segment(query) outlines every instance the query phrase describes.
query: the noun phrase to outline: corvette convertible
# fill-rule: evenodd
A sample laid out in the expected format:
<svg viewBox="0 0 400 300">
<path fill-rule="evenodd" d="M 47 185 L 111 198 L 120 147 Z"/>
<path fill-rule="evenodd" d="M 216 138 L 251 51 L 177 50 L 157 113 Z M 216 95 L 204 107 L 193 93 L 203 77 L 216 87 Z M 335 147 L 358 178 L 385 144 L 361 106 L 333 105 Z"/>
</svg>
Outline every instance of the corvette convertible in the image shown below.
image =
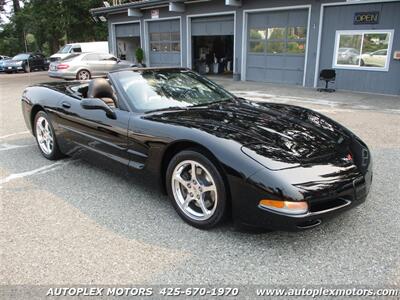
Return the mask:
<svg viewBox="0 0 400 300">
<path fill-rule="evenodd" d="M 315 227 L 335 215 L 363 203 L 369 191 L 372 179 L 372 162 L 368 147 L 355 134 L 329 118 L 309 109 L 276 103 L 261 103 L 237 97 L 206 78 L 190 70 L 178 68 L 132 68 L 109 73 L 107 78 L 99 78 L 88 81 L 56 82 L 40 84 L 26 88 L 22 96 L 22 109 L 26 124 L 36 139 L 42 155 L 48 159 L 55 160 L 67 156 L 83 157 L 99 164 L 108 163 L 114 167 L 123 168 L 126 172 L 146 175 L 168 194 L 174 208 L 181 218 L 191 225 L 203 229 L 212 228 L 228 217 L 243 226 L 279 230 L 300 230 Z"/>
</svg>

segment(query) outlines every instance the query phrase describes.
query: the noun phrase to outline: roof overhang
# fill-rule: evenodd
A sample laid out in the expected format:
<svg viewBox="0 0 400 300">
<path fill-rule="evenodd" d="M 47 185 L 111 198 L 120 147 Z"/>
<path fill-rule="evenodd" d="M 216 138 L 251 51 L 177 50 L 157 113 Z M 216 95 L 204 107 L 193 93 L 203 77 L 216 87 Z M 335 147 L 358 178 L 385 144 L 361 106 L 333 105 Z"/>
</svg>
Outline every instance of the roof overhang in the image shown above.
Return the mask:
<svg viewBox="0 0 400 300">
<path fill-rule="evenodd" d="M 178 12 L 185 12 L 185 6 L 188 5 L 201 2 L 210 2 L 213 0 L 140 0 L 142 1 L 131 2 L 113 6 L 107 6 L 96 8 L 91 9 L 90 11 L 93 16 L 105 16 L 109 14 L 125 13 L 129 16 L 137 17 L 141 17 L 142 15 L 141 11 L 144 10 L 163 7 L 168 7 L 169 11 Z M 242 0 L 225 0 L 225 5 L 230 6 L 242 6 Z"/>
</svg>

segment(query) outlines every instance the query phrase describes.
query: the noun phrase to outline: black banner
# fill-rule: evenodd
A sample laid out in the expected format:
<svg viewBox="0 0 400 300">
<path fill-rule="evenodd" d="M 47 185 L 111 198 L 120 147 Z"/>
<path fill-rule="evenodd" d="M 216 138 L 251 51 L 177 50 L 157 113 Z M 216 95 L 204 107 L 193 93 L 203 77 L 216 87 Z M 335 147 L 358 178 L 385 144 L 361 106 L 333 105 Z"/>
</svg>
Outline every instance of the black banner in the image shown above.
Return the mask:
<svg viewBox="0 0 400 300">
<path fill-rule="evenodd" d="M 379 12 L 375 11 L 377 12 L 358 12 L 354 14 L 354 25 L 373 24 L 378 24 L 379 22 Z"/>
</svg>

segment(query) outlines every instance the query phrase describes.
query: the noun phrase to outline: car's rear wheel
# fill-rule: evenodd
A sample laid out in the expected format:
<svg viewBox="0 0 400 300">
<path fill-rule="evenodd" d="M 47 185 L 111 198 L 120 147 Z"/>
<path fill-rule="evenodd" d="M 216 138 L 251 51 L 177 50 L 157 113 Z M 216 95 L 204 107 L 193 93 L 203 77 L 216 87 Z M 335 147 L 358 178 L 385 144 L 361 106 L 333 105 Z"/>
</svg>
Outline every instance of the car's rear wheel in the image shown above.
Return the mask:
<svg viewBox="0 0 400 300">
<path fill-rule="evenodd" d="M 91 77 L 91 75 L 89 71 L 87 70 L 80 70 L 77 74 L 76 78 L 79 80 L 89 80 Z"/>
<path fill-rule="evenodd" d="M 51 123 L 47 114 L 43 111 L 39 111 L 35 117 L 34 124 L 34 128 L 36 140 L 39 148 L 43 156 L 50 160 L 55 160 L 64 156 L 59 149 L 58 146 L 54 129 Z"/>
<path fill-rule="evenodd" d="M 166 175 L 167 190 L 170 198 L 175 209 L 184 221 L 195 227 L 202 229 L 208 229 L 213 227 L 220 223 L 224 218 L 227 205 L 225 186 L 220 173 L 214 164 L 205 156 L 197 151 L 186 150 L 175 155 L 169 164 Z"/>
</svg>

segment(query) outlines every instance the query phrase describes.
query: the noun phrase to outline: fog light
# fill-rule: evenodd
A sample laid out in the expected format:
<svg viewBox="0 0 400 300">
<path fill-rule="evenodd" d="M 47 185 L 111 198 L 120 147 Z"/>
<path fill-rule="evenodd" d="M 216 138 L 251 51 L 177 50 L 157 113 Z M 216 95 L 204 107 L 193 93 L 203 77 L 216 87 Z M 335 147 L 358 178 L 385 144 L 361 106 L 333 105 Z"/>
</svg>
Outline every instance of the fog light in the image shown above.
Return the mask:
<svg viewBox="0 0 400 300">
<path fill-rule="evenodd" d="M 288 214 L 303 214 L 307 212 L 308 212 L 308 206 L 307 202 L 303 201 L 298 202 L 288 201 L 274 200 L 268 199 L 264 199 L 259 202 L 259 204 L 261 207 L 280 212 Z"/>
</svg>

